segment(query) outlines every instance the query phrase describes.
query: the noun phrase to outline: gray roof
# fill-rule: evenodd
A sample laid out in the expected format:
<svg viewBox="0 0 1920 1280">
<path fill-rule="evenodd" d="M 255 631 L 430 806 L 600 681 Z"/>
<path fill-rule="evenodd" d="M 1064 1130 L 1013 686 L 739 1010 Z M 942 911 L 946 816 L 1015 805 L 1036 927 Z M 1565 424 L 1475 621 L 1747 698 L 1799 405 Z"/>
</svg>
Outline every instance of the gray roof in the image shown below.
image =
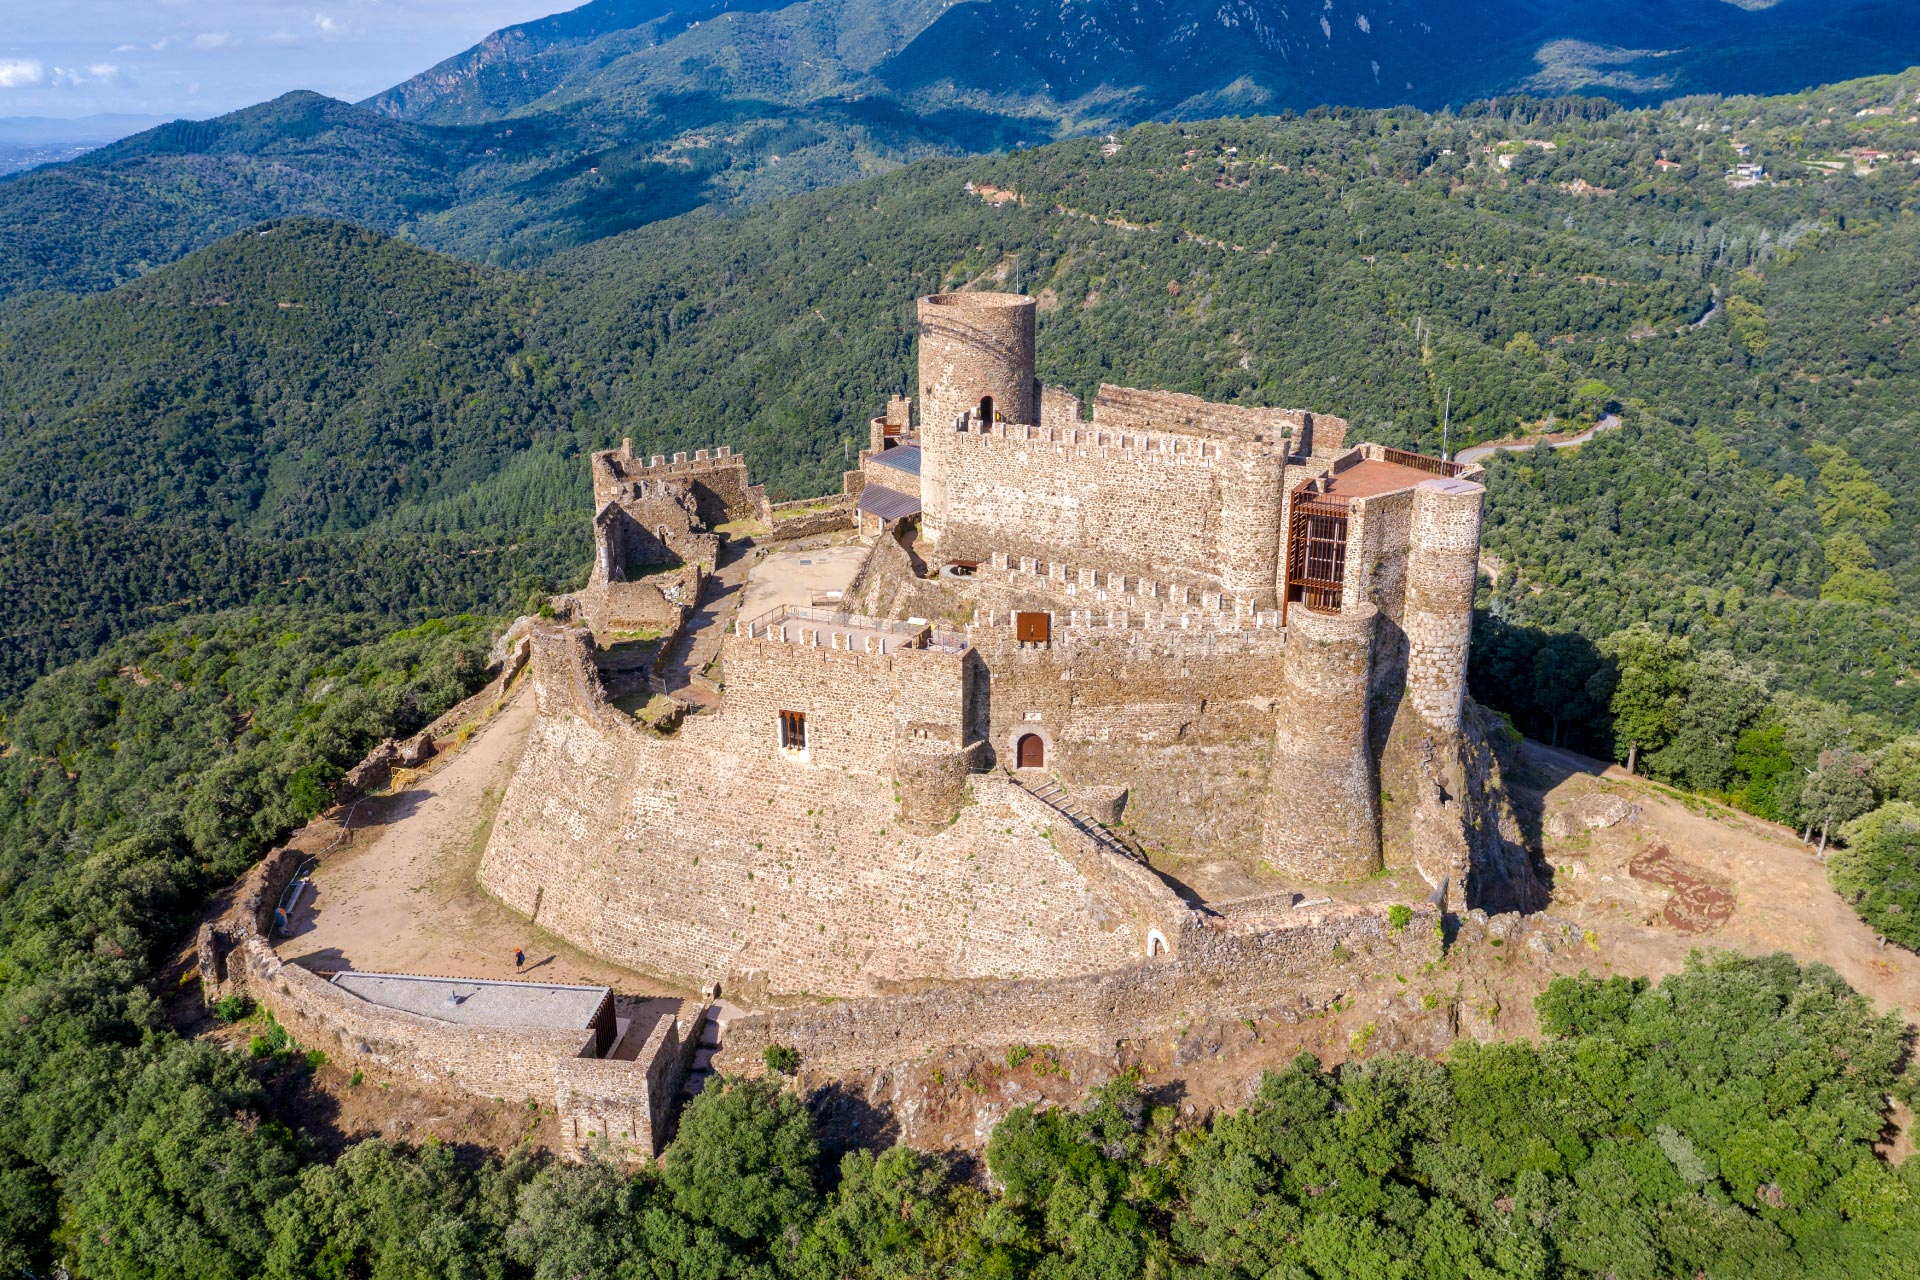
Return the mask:
<svg viewBox="0 0 1920 1280">
<path fill-rule="evenodd" d="M 413 975 L 348 971 L 335 974 L 333 984 L 375 1005 L 462 1025 L 587 1029 L 611 990 L 607 987 L 541 984 L 515 981 L 455 979 Z"/>
<path fill-rule="evenodd" d="M 894 520 L 920 514 L 922 509 L 921 502 L 917 496 L 910 495 L 869 483 L 864 488 L 857 504 L 858 510 L 863 513 L 875 515 L 883 520 Z"/>
<path fill-rule="evenodd" d="M 922 447 L 916 445 L 901 445 L 870 456 L 870 460 L 877 464 L 900 470 L 916 476 L 921 474 Z"/>
</svg>

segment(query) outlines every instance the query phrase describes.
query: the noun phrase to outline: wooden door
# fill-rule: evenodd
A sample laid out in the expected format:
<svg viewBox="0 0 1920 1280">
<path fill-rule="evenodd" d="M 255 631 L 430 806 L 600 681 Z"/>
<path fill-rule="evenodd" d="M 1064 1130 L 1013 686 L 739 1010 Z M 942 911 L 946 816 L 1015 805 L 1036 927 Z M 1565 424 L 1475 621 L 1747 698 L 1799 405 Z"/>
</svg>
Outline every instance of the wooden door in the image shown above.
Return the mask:
<svg viewBox="0 0 1920 1280">
<path fill-rule="evenodd" d="M 1044 743 L 1038 734 L 1027 734 L 1020 737 L 1016 745 L 1017 767 L 1023 769 L 1044 769 Z"/>
</svg>

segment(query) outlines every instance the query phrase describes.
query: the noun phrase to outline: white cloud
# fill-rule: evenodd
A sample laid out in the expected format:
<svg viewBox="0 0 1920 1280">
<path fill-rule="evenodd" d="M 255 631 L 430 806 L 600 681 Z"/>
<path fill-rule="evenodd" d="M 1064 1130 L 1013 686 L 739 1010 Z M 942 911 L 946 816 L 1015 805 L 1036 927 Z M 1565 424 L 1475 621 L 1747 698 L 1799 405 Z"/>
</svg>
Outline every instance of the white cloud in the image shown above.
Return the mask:
<svg viewBox="0 0 1920 1280">
<path fill-rule="evenodd" d="M 112 52 L 116 54 L 137 51 L 137 46 L 130 43 L 125 43 L 115 46 Z"/>
<path fill-rule="evenodd" d="M 306 42 L 290 31 L 270 31 L 265 35 L 260 37 L 260 43 L 271 49 L 296 49 Z"/>
<path fill-rule="evenodd" d="M 323 11 L 314 11 L 311 16 L 313 25 L 318 29 L 324 39 L 331 40 L 341 38 L 351 34 L 348 24 Z"/>
<path fill-rule="evenodd" d="M 94 63 L 88 68 L 88 72 L 92 79 L 103 84 L 113 84 L 119 81 L 121 74 L 121 69 L 115 63 Z"/>
<path fill-rule="evenodd" d="M 193 40 L 194 48 L 206 50 L 220 49 L 230 47 L 237 43 L 230 32 L 204 32 L 196 35 Z"/>
<path fill-rule="evenodd" d="M 0 89 L 32 86 L 40 84 L 44 78 L 44 66 L 40 61 L 33 59 L 0 59 Z"/>
</svg>

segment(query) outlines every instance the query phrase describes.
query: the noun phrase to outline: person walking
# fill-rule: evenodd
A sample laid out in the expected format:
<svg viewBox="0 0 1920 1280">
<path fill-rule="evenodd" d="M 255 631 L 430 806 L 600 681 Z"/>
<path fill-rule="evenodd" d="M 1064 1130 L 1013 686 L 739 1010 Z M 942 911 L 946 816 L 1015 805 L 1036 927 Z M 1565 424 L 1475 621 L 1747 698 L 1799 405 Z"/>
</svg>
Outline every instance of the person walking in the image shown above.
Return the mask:
<svg viewBox="0 0 1920 1280">
<path fill-rule="evenodd" d="M 520 972 L 524 965 L 524 949 L 516 948 L 514 955 L 514 959 L 516 972 Z"/>
</svg>

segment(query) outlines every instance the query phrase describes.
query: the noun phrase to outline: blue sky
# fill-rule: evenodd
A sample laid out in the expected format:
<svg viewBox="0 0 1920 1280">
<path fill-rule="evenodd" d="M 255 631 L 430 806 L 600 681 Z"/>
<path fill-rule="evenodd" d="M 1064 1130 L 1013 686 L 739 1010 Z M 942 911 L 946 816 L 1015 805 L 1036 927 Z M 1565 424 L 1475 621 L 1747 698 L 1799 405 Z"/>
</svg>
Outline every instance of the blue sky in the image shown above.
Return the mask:
<svg viewBox="0 0 1920 1280">
<path fill-rule="evenodd" d="M 106 112 L 175 117 L 210 116 L 303 87 L 351 101 L 366 97 L 472 45 L 491 30 L 573 7 L 579 0 L 34 0 L 0 0 L 0 116 L 32 115 L 70 117 Z"/>
</svg>

